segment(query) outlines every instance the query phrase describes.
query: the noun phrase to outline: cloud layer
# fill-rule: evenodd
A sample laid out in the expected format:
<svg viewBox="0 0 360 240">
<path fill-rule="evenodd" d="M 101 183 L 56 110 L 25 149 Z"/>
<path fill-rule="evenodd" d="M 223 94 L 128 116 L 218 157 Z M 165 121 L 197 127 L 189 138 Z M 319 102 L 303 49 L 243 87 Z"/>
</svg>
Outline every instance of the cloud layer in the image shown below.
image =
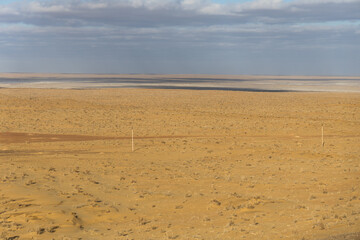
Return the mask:
<svg viewBox="0 0 360 240">
<path fill-rule="evenodd" d="M 297 0 L 286 2 L 279 0 L 258 0 L 241 3 L 215 3 L 209 0 L 87 0 L 67 0 L 63 1 L 49 0 L 35 1 L 16 1 L 0 5 L 0 71 L 80 72 L 104 72 L 127 73 L 133 72 L 180 73 L 265 74 L 334 74 L 359 75 L 360 57 L 360 0 Z"/>
</svg>

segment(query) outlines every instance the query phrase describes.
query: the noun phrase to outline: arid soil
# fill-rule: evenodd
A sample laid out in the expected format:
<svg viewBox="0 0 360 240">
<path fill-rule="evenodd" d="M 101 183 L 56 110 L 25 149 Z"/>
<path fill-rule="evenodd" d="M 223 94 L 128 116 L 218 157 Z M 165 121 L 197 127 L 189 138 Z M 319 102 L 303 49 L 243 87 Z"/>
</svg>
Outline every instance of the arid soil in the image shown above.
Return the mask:
<svg viewBox="0 0 360 240">
<path fill-rule="evenodd" d="M 48 89 L 0 89 L 0 239 L 357 239 L 360 226 L 360 93 L 258 93 L 252 92 L 124 89 L 64 90 Z M 134 151 L 132 152 L 131 133 L 134 129 Z M 324 145 L 322 145 L 322 124 L 324 128 Z"/>
</svg>

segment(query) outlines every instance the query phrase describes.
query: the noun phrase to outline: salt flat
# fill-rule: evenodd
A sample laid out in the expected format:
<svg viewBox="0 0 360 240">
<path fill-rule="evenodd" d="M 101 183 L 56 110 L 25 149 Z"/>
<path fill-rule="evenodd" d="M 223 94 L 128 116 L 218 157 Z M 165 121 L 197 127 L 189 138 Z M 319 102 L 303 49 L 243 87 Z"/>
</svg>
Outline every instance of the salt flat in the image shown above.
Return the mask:
<svg viewBox="0 0 360 240">
<path fill-rule="evenodd" d="M 338 76 L 274 76 L 252 75 L 191 75 L 181 74 L 165 75 L 153 74 L 149 75 L 139 74 L 51 74 L 25 73 L 0 73 L 0 88 L 49 88 L 72 89 L 101 88 L 135 88 L 158 89 L 216 90 L 246 91 L 261 92 L 280 92 L 295 91 L 318 92 L 360 92 L 360 77 Z"/>
<path fill-rule="evenodd" d="M 6 239 L 330 239 L 357 236 L 360 228 L 360 123 L 360 97 L 359 93 L 259 92 L 152 89 L 118 89 L 0 89 L 0 237 Z M 131 149 L 131 129 L 134 129 L 134 153 Z M 324 126 L 324 147 L 321 141 L 321 126 Z"/>
</svg>

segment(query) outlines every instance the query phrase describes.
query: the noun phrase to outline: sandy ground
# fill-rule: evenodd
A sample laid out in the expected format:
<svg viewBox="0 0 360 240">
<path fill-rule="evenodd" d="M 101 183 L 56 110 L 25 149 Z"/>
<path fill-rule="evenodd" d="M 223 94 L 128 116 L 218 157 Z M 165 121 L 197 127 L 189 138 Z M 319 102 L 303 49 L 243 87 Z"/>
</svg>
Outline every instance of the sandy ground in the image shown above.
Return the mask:
<svg viewBox="0 0 360 240">
<path fill-rule="evenodd" d="M 359 93 L 259 93 L 219 91 L 115 89 L 89 90 L 0 89 L 0 239 L 359 239 L 360 219 L 360 98 Z M 131 128 L 135 129 L 134 152 L 131 151 Z M 321 128 L 324 124 L 324 147 L 321 143 Z"/>
</svg>

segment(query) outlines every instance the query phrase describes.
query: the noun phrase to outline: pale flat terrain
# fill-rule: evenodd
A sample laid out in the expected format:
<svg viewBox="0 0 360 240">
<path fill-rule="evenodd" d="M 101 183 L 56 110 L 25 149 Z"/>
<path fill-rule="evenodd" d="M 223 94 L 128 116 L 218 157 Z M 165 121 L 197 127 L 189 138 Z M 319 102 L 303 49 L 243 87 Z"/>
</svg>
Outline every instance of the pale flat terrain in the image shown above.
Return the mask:
<svg viewBox="0 0 360 240">
<path fill-rule="evenodd" d="M 252 92 L 124 89 L 76 90 L 16 89 L 0 89 L 0 239 L 336 239 L 329 237 L 360 232 L 360 93 L 258 93 Z M 135 152 L 131 151 L 131 127 L 135 133 Z M 325 146 L 321 147 L 321 127 L 323 123 Z"/>
<path fill-rule="evenodd" d="M 32 73 L 0 73 L 0 88 L 46 88 L 69 89 L 102 88 L 131 88 L 180 89 L 217 90 L 250 91 L 266 91 L 270 92 L 293 91 L 322 92 L 347 92 L 360 93 L 360 76 L 282 76 L 260 75 L 198 75 L 182 74 L 164 75 L 154 74 L 150 75 L 142 74 L 58 74 Z"/>
</svg>

